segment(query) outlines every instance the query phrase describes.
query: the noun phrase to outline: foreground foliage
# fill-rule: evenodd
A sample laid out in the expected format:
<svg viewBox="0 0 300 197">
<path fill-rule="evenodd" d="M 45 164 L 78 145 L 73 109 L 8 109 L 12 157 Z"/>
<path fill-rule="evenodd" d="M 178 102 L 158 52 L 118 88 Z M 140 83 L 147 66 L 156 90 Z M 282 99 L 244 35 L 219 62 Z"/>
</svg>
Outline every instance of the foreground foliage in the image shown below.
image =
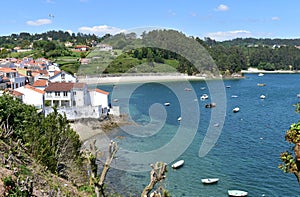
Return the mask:
<svg viewBox="0 0 300 197">
<path fill-rule="evenodd" d="M 290 128 L 286 131 L 285 140 L 294 145 L 292 149 L 293 150 L 292 152 L 288 151 L 286 151 L 280 154 L 280 158 L 283 163 L 279 165 L 279 168 L 283 170 L 286 173 L 293 173 L 296 177 L 298 181 L 299 185 L 300 183 L 300 121 L 297 123 L 295 123 L 290 126 Z M 299 108 L 300 106 L 299 102 L 296 106 L 296 110 L 299 114 Z"/>
</svg>

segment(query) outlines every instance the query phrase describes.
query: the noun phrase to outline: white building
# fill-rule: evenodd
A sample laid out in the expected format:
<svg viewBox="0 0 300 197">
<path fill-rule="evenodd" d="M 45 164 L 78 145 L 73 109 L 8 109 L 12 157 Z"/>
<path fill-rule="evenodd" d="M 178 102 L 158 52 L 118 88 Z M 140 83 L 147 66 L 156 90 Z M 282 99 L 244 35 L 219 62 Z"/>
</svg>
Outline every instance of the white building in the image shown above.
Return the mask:
<svg viewBox="0 0 300 197">
<path fill-rule="evenodd" d="M 103 108 L 107 108 L 109 107 L 108 104 L 108 100 L 109 92 L 104 91 L 97 88 L 93 89 L 95 90 L 90 90 L 89 92 L 91 100 L 91 105 L 93 106 L 102 105 Z"/>
<path fill-rule="evenodd" d="M 74 76 L 64 71 L 55 71 L 53 75 L 54 76 L 50 76 L 49 81 L 53 83 L 58 82 L 70 82 L 75 83 L 77 82 L 77 78 Z"/>
<path fill-rule="evenodd" d="M 93 106 L 97 106 L 101 105 L 102 107 L 103 113 L 107 114 L 107 113 L 109 109 L 109 92 L 104 91 L 97 88 L 93 90 L 90 90 L 89 92 L 91 101 L 91 105 Z"/>
<path fill-rule="evenodd" d="M 72 89 L 74 97 L 75 105 L 73 106 L 86 106 L 91 104 L 87 85 L 84 83 L 74 83 L 73 89 Z"/>
<path fill-rule="evenodd" d="M 1 68 L 0 66 L 0 76 L 8 78 L 10 80 L 10 84 L 8 84 L 8 88 L 16 89 L 17 88 L 25 85 L 26 83 L 26 76 L 20 75 L 19 74 L 16 69 L 8 68 Z"/>
<path fill-rule="evenodd" d="M 74 83 L 50 83 L 45 89 L 45 102 L 49 102 L 50 106 L 56 106 L 60 107 L 62 106 L 69 107 L 76 106 L 75 97 L 74 99 L 73 89 Z"/>
<path fill-rule="evenodd" d="M 22 102 L 26 104 L 35 106 L 38 109 L 44 109 L 44 96 L 45 92 L 44 91 L 33 87 L 29 85 L 25 85 L 25 86 L 20 87 L 14 90 L 20 93 L 22 93 Z"/>
</svg>

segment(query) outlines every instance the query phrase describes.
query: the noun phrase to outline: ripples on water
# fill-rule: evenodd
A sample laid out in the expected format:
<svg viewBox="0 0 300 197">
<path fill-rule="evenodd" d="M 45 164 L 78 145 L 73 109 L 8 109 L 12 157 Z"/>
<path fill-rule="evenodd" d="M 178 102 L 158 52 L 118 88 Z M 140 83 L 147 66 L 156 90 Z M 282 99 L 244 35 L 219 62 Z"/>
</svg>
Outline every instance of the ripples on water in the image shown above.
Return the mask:
<svg viewBox="0 0 300 197">
<path fill-rule="evenodd" d="M 294 175 L 284 173 L 278 168 L 280 152 L 287 150 L 291 147 L 284 139 L 284 135 L 290 124 L 299 120 L 299 114 L 295 113 L 293 105 L 299 101 L 296 95 L 300 92 L 299 82 L 300 74 L 266 74 L 262 77 L 252 74 L 248 74 L 245 79 L 235 80 L 225 80 L 224 84 L 231 87 L 225 89 L 227 98 L 225 123 L 221 134 L 216 144 L 210 152 L 203 158 L 198 157 L 198 152 L 208 126 L 212 109 L 205 108 L 203 104 L 211 101 L 200 101 L 200 96 L 204 93 L 209 93 L 208 89 L 202 91 L 201 87 L 207 86 L 205 82 L 191 82 L 197 95 L 201 117 L 197 132 L 191 144 L 178 159 L 184 159 L 185 163 L 183 167 L 177 170 L 169 169 L 165 186 L 173 196 L 227 196 L 227 189 L 239 189 L 248 191 L 249 196 L 300 196 L 300 188 Z M 149 109 L 152 104 L 168 102 L 172 104 L 166 109 L 167 115 L 165 125 L 154 135 L 150 137 L 133 137 L 121 131 L 111 135 L 111 139 L 121 134 L 126 137 L 118 140 L 120 147 L 134 151 L 147 151 L 156 149 L 167 143 L 175 135 L 179 125 L 177 118 L 185 108 L 180 109 L 180 102 L 177 98 L 175 93 L 165 86 L 158 83 L 150 83 L 139 86 L 129 97 L 125 90 L 132 85 L 117 85 L 124 92 L 120 95 L 119 101 L 129 99 L 129 111 L 134 121 L 142 125 L 147 125 L 151 120 L 149 116 Z M 149 182 L 149 172 L 134 173 L 111 169 L 108 178 L 118 191 L 126 196 L 139 196 L 143 189 Z M 221 180 L 215 185 L 201 185 L 201 178 L 217 177 Z M 176 87 L 186 95 L 191 92 L 184 92 L 181 82 L 168 82 Z M 241 109 L 239 113 L 232 113 L 232 109 L 237 106 Z M 101 86 L 103 90 L 113 91 L 111 86 Z M 259 87 L 256 83 L 267 83 L 265 87 Z M 259 98 L 261 94 L 267 95 L 264 100 Z M 197 101 L 192 96 L 190 103 Z M 231 95 L 239 96 L 233 99 Z M 124 107 L 120 101 L 121 109 Z M 194 114 L 190 114 L 191 120 Z"/>
</svg>

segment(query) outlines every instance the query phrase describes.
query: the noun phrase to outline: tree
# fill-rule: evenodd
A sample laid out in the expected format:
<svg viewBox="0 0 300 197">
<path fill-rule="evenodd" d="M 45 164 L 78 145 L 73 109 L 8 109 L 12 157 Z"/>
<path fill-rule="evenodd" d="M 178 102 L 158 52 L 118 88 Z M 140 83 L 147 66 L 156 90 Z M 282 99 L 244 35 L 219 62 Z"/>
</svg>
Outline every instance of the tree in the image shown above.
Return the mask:
<svg viewBox="0 0 300 197">
<path fill-rule="evenodd" d="M 293 173 L 296 177 L 299 184 L 300 184 L 300 121 L 297 122 L 299 123 L 296 123 L 292 124 L 288 130 L 286 131 L 285 140 L 292 144 L 294 144 L 293 148 L 293 152 L 285 151 L 280 154 L 280 158 L 283 163 L 279 165 L 280 170 L 281 169 L 286 173 Z M 297 104 L 296 105 L 296 112 L 300 113 L 300 103 L 299 103 Z"/>
<path fill-rule="evenodd" d="M 144 189 L 141 195 L 141 197 L 145 197 L 149 196 L 150 192 L 152 191 L 154 187 L 157 183 L 161 183 L 157 190 L 154 191 L 150 196 L 158 197 L 165 196 L 165 197 L 169 196 L 168 192 L 165 189 L 162 183 L 164 179 L 165 181 L 167 169 L 167 164 L 164 162 L 156 162 L 156 164 L 151 164 L 151 167 L 152 169 L 150 173 L 150 182 Z"/>
<path fill-rule="evenodd" d="M 106 196 L 104 189 L 104 182 L 107 174 L 110 168 L 111 163 L 115 156 L 119 148 L 116 142 L 112 141 L 111 140 L 108 146 L 108 154 L 100 176 L 97 173 L 98 166 L 96 163 L 97 158 L 102 155 L 97 149 L 95 145 L 96 140 L 92 140 L 94 141 L 90 143 L 90 148 L 84 151 L 84 156 L 87 162 L 89 170 L 90 180 L 90 184 L 94 186 L 96 196 L 99 197 L 101 196 L 104 197 Z"/>
</svg>

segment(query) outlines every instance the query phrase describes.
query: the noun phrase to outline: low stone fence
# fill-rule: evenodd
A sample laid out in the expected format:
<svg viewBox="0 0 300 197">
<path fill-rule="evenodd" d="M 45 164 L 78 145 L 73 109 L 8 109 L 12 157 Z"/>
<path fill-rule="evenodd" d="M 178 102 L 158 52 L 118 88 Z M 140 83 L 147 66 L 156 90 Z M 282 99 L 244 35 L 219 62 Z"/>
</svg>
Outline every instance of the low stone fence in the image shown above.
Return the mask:
<svg viewBox="0 0 300 197">
<path fill-rule="evenodd" d="M 87 118 L 95 118 L 97 119 L 102 117 L 103 116 L 107 115 L 106 113 L 102 111 L 102 107 L 100 106 L 84 106 L 82 107 L 63 107 L 57 108 L 58 112 L 59 113 L 63 115 L 65 113 L 68 120 L 75 120 Z M 49 113 L 53 112 L 53 108 L 49 107 L 45 108 L 45 113 L 46 117 Z"/>
</svg>

